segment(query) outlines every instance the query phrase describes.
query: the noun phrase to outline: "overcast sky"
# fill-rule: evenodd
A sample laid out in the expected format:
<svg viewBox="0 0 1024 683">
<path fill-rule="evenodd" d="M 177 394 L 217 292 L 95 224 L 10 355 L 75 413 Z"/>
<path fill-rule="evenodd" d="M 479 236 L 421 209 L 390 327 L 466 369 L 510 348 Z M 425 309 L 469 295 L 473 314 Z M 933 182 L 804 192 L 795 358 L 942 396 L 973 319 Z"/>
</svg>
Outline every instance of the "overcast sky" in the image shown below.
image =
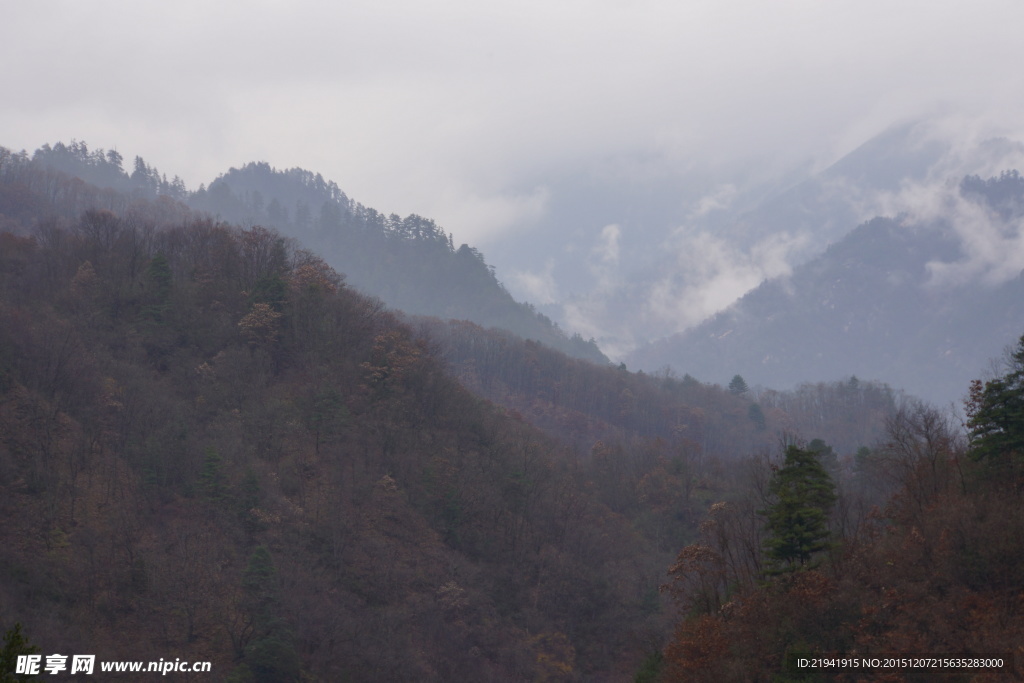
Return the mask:
<svg viewBox="0 0 1024 683">
<path fill-rule="evenodd" d="M 729 168 L 747 156 L 782 166 L 807 160 L 824 165 L 897 120 L 940 112 L 983 118 L 998 127 L 1024 120 L 1024 73 L 1018 61 L 1024 4 L 1017 0 L 900 2 L 871 0 L 683 1 L 608 0 L 483 3 L 475 1 L 217 2 L 38 1 L 1 3 L 0 145 L 30 151 L 46 142 L 84 140 L 92 147 L 117 148 L 129 159 L 137 153 L 169 176 L 180 175 L 192 189 L 230 167 L 258 159 L 280 168 L 302 166 L 336 181 L 352 198 L 386 212 L 417 213 L 434 218 L 461 240 L 478 244 L 544 213 L 549 181 L 619 158 L 650 159 L 653 173 Z"/>
</svg>

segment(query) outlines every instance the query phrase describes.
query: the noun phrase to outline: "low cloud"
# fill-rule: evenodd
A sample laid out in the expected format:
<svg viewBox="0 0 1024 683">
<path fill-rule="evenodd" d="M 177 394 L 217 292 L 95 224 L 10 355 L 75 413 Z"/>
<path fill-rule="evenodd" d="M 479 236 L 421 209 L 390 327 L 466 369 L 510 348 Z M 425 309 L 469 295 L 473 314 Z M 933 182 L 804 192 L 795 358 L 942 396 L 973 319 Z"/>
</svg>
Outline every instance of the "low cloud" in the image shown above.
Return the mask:
<svg viewBox="0 0 1024 683">
<path fill-rule="evenodd" d="M 464 241 L 473 244 L 486 244 L 487 239 L 515 228 L 534 223 L 546 210 L 550 195 L 546 188 L 538 187 L 531 191 L 522 193 L 500 192 L 485 194 L 475 192 L 467 188 L 446 192 L 432 199 L 423 198 L 430 207 L 426 214 L 431 216 L 442 215 L 449 217 L 445 227 L 458 234 L 460 242 Z"/>
<path fill-rule="evenodd" d="M 616 224 L 610 224 L 602 228 L 597 246 L 591 251 L 595 255 L 603 266 L 614 266 L 618 264 L 619 260 L 619 243 L 621 236 L 621 228 Z"/>
<path fill-rule="evenodd" d="M 806 238 L 782 233 L 770 236 L 744 251 L 707 232 L 682 228 L 673 235 L 676 269 L 672 274 L 662 277 L 650 288 L 646 306 L 648 316 L 660 322 L 670 333 L 683 331 L 726 307 L 766 279 L 787 275 L 791 272 L 791 255 L 805 244 Z"/>
<path fill-rule="evenodd" d="M 592 269 L 598 280 L 590 294 L 572 299 L 563 305 L 563 318 L 568 328 L 596 339 L 610 359 L 622 359 L 645 340 L 680 332 L 699 323 L 730 304 L 766 279 L 789 274 L 792 255 L 804 246 L 805 238 L 782 234 L 772 235 L 745 251 L 705 230 L 684 227 L 676 230 L 660 249 L 670 257 L 650 273 L 639 279 L 628 279 L 616 268 L 622 233 L 618 226 L 610 225 L 603 229 L 598 244 L 592 251 Z"/>
<path fill-rule="evenodd" d="M 1024 168 L 1024 145 L 991 136 L 993 129 L 983 123 L 970 124 L 960 116 L 914 126 L 904 148 L 887 164 L 884 149 L 867 151 L 883 157 L 854 158 L 837 172 L 821 177 L 820 194 L 810 195 L 806 218 L 796 210 L 786 230 L 778 230 L 783 223 L 747 218 L 739 206 L 748 199 L 731 184 L 722 183 L 689 203 L 686 222 L 655 247 L 642 248 L 629 242 L 629 233 L 616 224 L 605 226 L 589 251 L 587 263 L 595 282 L 588 295 L 580 296 L 565 305 L 563 318 L 568 327 L 596 338 L 613 358 L 621 358 L 640 342 L 685 331 L 717 313 L 766 280 L 790 275 L 793 268 L 842 238 L 858 224 L 877 215 L 901 217 L 908 230 L 945 230 L 959 245 L 960 256 L 928 264 L 930 287 L 952 287 L 976 281 L 994 286 L 1019 275 L 1024 267 L 1024 227 L 1020 218 L 1006 219 L 976 199 L 962 196 L 959 183 L 966 174 L 990 177 L 1010 168 Z M 640 251 L 655 255 L 643 264 L 634 257 Z M 963 131 L 962 137 L 950 137 L 952 128 Z M 894 170 L 888 177 L 877 171 Z"/>
<path fill-rule="evenodd" d="M 926 264 L 930 274 L 929 285 L 937 288 L 962 286 L 976 282 L 991 286 L 996 286 L 1016 277 L 1024 270 L 1024 221 L 1020 215 L 1006 219 L 986 205 L 973 198 L 965 197 L 960 193 L 958 184 L 949 182 L 941 185 L 908 187 L 893 200 L 893 207 L 906 217 L 905 224 L 927 229 L 947 230 L 959 243 L 960 257 L 950 261 L 933 261 Z"/>
<path fill-rule="evenodd" d="M 701 198 L 698 202 L 691 215 L 695 218 L 703 217 L 715 211 L 723 210 L 729 208 L 738 193 L 737 187 L 732 184 L 724 184 L 717 187 L 714 192 Z"/>
<path fill-rule="evenodd" d="M 554 268 L 554 259 L 548 258 L 543 269 L 539 272 L 520 270 L 509 270 L 509 276 L 512 285 L 522 291 L 528 300 L 541 305 L 555 304 L 559 298 L 559 290 L 553 274 Z"/>
<path fill-rule="evenodd" d="M 926 265 L 929 271 L 929 286 L 939 288 L 961 286 L 976 282 L 991 286 L 996 286 L 1018 276 L 1024 268 L 1024 215 L 1003 216 L 977 197 L 965 196 L 960 189 L 961 180 L 967 175 L 975 175 L 983 179 L 995 177 L 1010 169 L 1024 169 L 1024 145 L 1001 138 L 979 138 L 981 133 L 991 131 L 986 128 L 980 128 L 973 133 L 956 139 L 949 153 L 931 169 L 927 179 L 921 182 L 907 183 L 897 192 L 886 194 L 879 198 L 882 215 L 903 216 L 903 224 L 910 229 L 927 229 L 944 231 L 958 242 L 960 255 L 951 261 L 934 260 Z M 948 122 L 937 124 L 937 130 L 941 134 Z"/>
</svg>

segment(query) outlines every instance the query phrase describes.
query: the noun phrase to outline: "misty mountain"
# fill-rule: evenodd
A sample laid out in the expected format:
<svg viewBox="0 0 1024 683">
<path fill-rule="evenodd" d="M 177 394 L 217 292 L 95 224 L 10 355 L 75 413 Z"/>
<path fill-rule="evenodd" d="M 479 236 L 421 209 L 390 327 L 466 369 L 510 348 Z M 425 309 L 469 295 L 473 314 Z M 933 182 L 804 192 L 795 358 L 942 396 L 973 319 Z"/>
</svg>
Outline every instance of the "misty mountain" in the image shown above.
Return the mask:
<svg viewBox="0 0 1024 683">
<path fill-rule="evenodd" d="M 478 250 L 465 244 L 456 249 L 451 238 L 433 220 L 413 214 L 405 217 L 386 215 L 349 199 L 336 184 L 304 169 L 277 170 L 264 163 L 250 163 L 239 169 L 233 168 L 191 196 L 189 204 L 236 223 L 267 225 L 296 238 L 319 254 L 345 275 L 351 286 L 378 297 L 391 307 L 413 314 L 469 320 L 488 327 L 498 327 L 557 348 L 578 357 L 601 363 L 608 361 L 595 344 L 576 335 L 570 338 L 547 317 L 537 313 L 530 305 L 516 302 L 496 278 L 495 272 Z"/>
<path fill-rule="evenodd" d="M 870 139 L 819 171 L 809 166 L 785 170 L 752 168 L 705 178 L 682 174 L 665 181 L 666 171 L 625 158 L 617 174 L 601 168 L 588 176 L 551 185 L 548 217 L 540 227 L 523 233 L 510 233 L 489 249 L 500 256 L 496 262 L 516 293 L 544 305 L 541 309 L 561 324 L 594 338 L 617 361 L 645 342 L 685 331 L 722 310 L 767 279 L 790 274 L 794 268 L 815 258 L 857 226 L 875 216 L 899 214 L 908 188 L 945 184 L 971 174 L 987 177 L 1024 163 L 1024 146 L 1004 138 L 965 140 L 963 130 L 954 134 L 930 120 L 900 124 Z"/>
<path fill-rule="evenodd" d="M 432 220 L 418 216 L 385 215 L 352 200 L 335 183 L 304 169 L 277 170 L 264 163 L 251 163 L 231 170 L 194 192 L 188 192 L 178 176 L 171 180 L 137 156 L 130 174 L 123 167 L 123 157 L 115 150 L 90 149 L 83 141 L 42 146 L 32 157 L 35 162 L 100 187 L 147 199 L 162 196 L 182 200 L 192 207 L 233 223 L 271 227 L 298 240 L 324 256 L 356 288 L 381 299 L 390 307 L 414 314 L 469 320 L 488 327 L 498 327 L 546 344 L 577 357 L 603 363 L 608 361 L 594 342 L 566 334 L 546 316 L 512 298 L 478 250 L 465 244 L 456 249 L 450 237 Z"/>
<path fill-rule="evenodd" d="M 752 247 L 759 241 L 781 233 L 792 234 L 801 245 L 793 255 L 792 265 L 797 265 L 819 255 L 826 247 L 838 241 L 857 225 L 877 215 L 885 215 L 907 187 L 924 184 L 944 184 L 967 175 L 991 175 L 1019 164 L 1024 153 L 1024 145 L 1002 138 L 987 139 L 977 143 L 963 143 L 938 130 L 929 121 L 919 121 L 895 126 L 870 139 L 819 173 L 812 175 L 790 188 L 766 198 L 755 209 L 744 214 L 733 224 L 725 228 L 725 234 L 741 246 Z"/>
<path fill-rule="evenodd" d="M 1024 282 L 1020 252 L 1024 180 L 1015 170 L 987 180 L 972 175 L 943 194 L 923 196 L 914 213 L 868 221 L 790 275 L 766 281 L 728 308 L 697 327 L 640 349 L 627 360 L 645 369 L 667 365 L 711 381 L 725 383 L 737 372 L 750 382 L 777 387 L 850 374 L 865 378 L 882 378 L 913 393 L 941 403 L 960 400 L 969 381 L 1019 335 L 1024 313 Z"/>
<path fill-rule="evenodd" d="M 16 623 L 47 651 L 89 651 L 111 661 L 130 643 L 136 657 L 202 660 L 235 681 L 342 680 L 641 680 L 686 669 L 745 667 L 744 681 L 778 668 L 792 634 L 827 651 L 854 643 L 911 642 L 889 623 L 936 624 L 929 649 L 942 652 L 971 633 L 1006 647 L 1021 633 L 1012 610 L 988 610 L 968 625 L 958 616 L 978 605 L 1007 605 L 1019 589 L 1019 525 L 1005 525 L 1005 510 L 1019 504 L 1021 488 L 993 450 L 985 463 L 971 456 L 953 421 L 881 383 L 849 377 L 783 391 L 752 389 L 737 376 L 726 389 L 667 371 L 650 374 L 576 360 L 539 343 L 467 322 L 397 316 L 355 290 L 319 256 L 271 229 L 227 224 L 161 193 L 144 161 L 129 191 L 104 190 L 0 147 L 0 517 L 0 624 Z M 905 214 L 867 222 L 788 278 L 755 289 L 716 340 L 784 340 L 778 357 L 820 371 L 830 354 L 852 366 L 874 357 L 908 367 L 923 354 L 907 345 L 974 330 L 942 354 L 954 362 L 1020 319 L 1024 180 L 1015 170 L 989 179 L 971 175 L 952 187 L 907 189 Z M 806 442 L 837 501 L 830 519 L 835 546 L 790 581 L 767 571 L 775 528 L 762 510 L 775 504 L 775 477 L 791 465 L 770 454 L 782 438 Z M 711 622 L 736 642 L 715 658 L 688 656 L 695 626 Z M 440 232 L 424 219 L 393 219 L 387 229 L 440 244 Z M 877 615 L 879 575 L 909 588 L 887 594 L 900 613 Z M 921 600 L 916 568 L 938 576 L 924 588 L 938 600 Z M 843 609 L 822 624 L 820 591 Z M 660 595 L 667 567 L 677 612 Z M 924 560 L 944 546 L 938 571 Z M 760 330 L 746 323 L 774 310 Z"/>
</svg>

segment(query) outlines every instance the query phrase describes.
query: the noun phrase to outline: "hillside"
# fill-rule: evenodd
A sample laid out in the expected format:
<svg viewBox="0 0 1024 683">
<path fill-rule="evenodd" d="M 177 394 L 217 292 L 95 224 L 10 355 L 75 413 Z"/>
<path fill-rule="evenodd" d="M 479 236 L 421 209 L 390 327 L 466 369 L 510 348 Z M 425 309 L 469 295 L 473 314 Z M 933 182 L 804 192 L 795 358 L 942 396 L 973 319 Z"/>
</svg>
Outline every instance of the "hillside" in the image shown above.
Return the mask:
<svg viewBox="0 0 1024 683">
<path fill-rule="evenodd" d="M 986 643 L 1010 653 L 1021 626 L 1012 598 L 1019 562 L 1019 522 L 998 512 L 1019 507 L 1018 438 L 1003 422 L 1018 419 L 1023 350 L 1017 350 L 1015 375 L 972 388 L 970 446 L 950 418 L 879 383 L 851 378 L 779 391 L 753 387 L 736 374 L 725 388 L 668 372 L 649 374 L 589 363 L 510 333 L 460 321 L 395 314 L 356 291 L 324 259 L 273 230 L 220 223 L 172 198 L 96 187 L 17 154 L 0 153 L 0 520 L 0 630 L 15 625 L 45 652 L 93 652 L 100 659 L 211 661 L 216 677 L 237 683 L 273 681 L 767 680 L 785 670 L 787 652 L 813 651 L 976 652 Z M 774 510 L 809 502 L 789 499 L 776 482 L 795 452 L 811 463 L 830 492 L 822 504 L 813 549 L 786 556 L 772 540 L 787 530 Z M 923 277 L 934 258 L 915 253 L 914 232 L 880 219 L 828 252 L 834 264 L 875 262 L 880 271 Z M 1009 221 L 1019 214 L 1017 176 L 968 178 L 957 191 Z"/>
<path fill-rule="evenodd" d="M 101 189 L 15 154 L 0 155 L 0 509 L 0 625 L 20 622 L 31 640 L 51 651 L 95 652 L 102 659 L 207 659 L 230 680 L 622 680 L 665 641 L 671 616 L 657 592 L 674 552 L 694 537 L 709 506 L 742 490 L 751 451 L 770 449 L 784 431 L 833 440 L 844 461 L 881 435 L 880 427 L 895 406 L 892 391 L 873 385 L 810 386 L 792 394 L 731 392 L 693 380 L 635 374 L 568 357 L 543 345 L 465 322 L 414 319 L 415 331 L 348 285 L 324 260 L 271 230 L 217 223 L 172 199 Z"/>
<path fill-rule="evenodd" d="M 790 391 L 761 390 L 756 392 L 703 383 L 690 376 L 677 377 L 671 373 L 632 373 L 622 367 L 599 367 L 496 330 L 485 330 L 469 323 L 423 319 L 414 321 L 414 329 L 438 349 L 454 376 L 474 392 L 513 411 L 551 435 L 584 450 L 597 442 L 656 440 L 709 461 L 736 462 L 754 453 L 773 450 L 782 434 L 826 441 L 847 457 L 884 437 L 885 420 L 903 399 L 887 385 L 850 379 L 831 383 L 807 383 Z"/>
<path fill-rule="evenodd" d="M 171 180 L 137 156 L 130 174 L 123 168 L 123 159 L 117 151 L 91 150 L 82 141 L 42 147 L 33 154 L 33 160 L 47 168 L 61 171 L 91 184 L 142 198 L 170 197 L 235 225 L 268 227 L 294 238 L 323 256 L 331 266 L 345 273 L 350 285 L 367 294 L 378 297 L 390 307 L 410 313 L 469 320 L 485 326 L 502 328 L 600 364 L 608 361 L 594 343 L 567 334 L 527 304 L 516 302 L 500 283 L 480 252 L 466 244 L 456 249 L 450 237 L 434 221 L 415 215 L 404 217 L 384 214 L 351 200 L 335 183 L 304 169 L 278 170 L 265 163 L 252 163 L 233 169 L 191 193 L 177 176 Z"/>
<path fill-rule="evenodd" d="M 713 505 L 701 527 L 700 538 L 679 552 L 666 590 L 675 598 L 680 614 L 675 633 L 660 657 L 650 660 L 651 680 L 697 682 L 807 680 L 834 681 L 1018 681 L 1024 629 L 1019 593 L 1023 554 L 1021 504 L 1021 447 L 1024 442 L 1024 336 L 992 381 L 972 383 L 966 432 L 956 421 L 925 405 L 907 405 L 890 420 L 886 442 L 858 456 L 855 477 L 844 482 L 830 474 L 828 454 L 813 447 L 787 446 L 785 459 L 764 470 L 760 484 L 749 487 L 748 498 Z M 879 498 L 869 514 L 849 524 L 849 485 L 873 490 L 882 482 L 889 482 L 891 495 Z M 744 524 L 756 508 L 764 524 Z"/>
<path fill-rule="evenodd" d="M 588 492 L 575 453 L 463 390 L 424 346 L 375 301 L 355 293 L 324 261 L 268 230 L 215 224 L 180 207 L 170 225 L 162 221 L 166 206 L 133 200 L 124 215 L 92 208 L 73 221 L 57 217 L 73 181 L 26 171 L 7 192 L 55 217 L 22 224 L 17 207 L 0 202 L 5 223 L 31 235 L 0 234 L 0 515 L 0 624 L 21 622 L 30 638 L 52 651 L 94 652 L 102 659 L 187 659 L 212 661 L 221 678 L 264 681 L 311 680 L 516 680 L 558 675 L 597 677 L 635 665 L 643 633 L 662 631 L 655 590 L 664 558 L 647 550 L 648 542 Z M 51 198 L 35 190 L 61 187 Z"/>
</svg>

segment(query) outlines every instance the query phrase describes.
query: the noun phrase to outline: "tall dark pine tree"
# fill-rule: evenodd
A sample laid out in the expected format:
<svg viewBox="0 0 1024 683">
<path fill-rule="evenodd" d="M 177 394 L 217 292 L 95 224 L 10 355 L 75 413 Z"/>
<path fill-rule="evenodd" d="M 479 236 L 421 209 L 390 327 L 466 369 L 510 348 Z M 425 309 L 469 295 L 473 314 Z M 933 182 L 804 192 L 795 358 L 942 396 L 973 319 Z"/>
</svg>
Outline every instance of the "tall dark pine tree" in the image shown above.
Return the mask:
<svg viewBox="0 0 1024 683">
<path fill-rule="evenodd" d="M 819 459 L 819 453 L 790 445 L 786 451 L 784 464 L 774 472 L 768 489 L 774 501 L 761 513 L 766 517 L 769 536 L 765 546 L 769 561 L 767 573 L 773 575 L 816 567 L 815 556 L 829 548 L 828 516 L 836 499 L 834 483 Z"/>
<path fill-rule="evenodd" d="M 966 402 L 972 454 L 975 459 L 984 460 L 993 465 L 1019 465 L 1024 459 L 1024 335 L 1007 359 L 1007 373 L 1003 376 L 983 383 L 979 380 L 972 381 L 969 397 Z"/>
<path fill-rule="evenodd" d="M 13 627 L 6 632 L 3 638 L 3 647 L 0 651 L 0 683 L 17 683 L 30 680 L 38 680 L 36 676 L 32 676 L 25 674 L 15 674 L 18 656 L 39 654 L 39 648 L 29 643 L 22 632 L 22 627 L 20 623 L 16 623 Z"/>
<path fill-rule="evenodd" d="M 232 680 L 256 683 L 281 683 L 298 681 L 300 668 L 299 657 L 294 647 L 292 635 L 287 625 L 281 618 L 278 575 L 269 551 L 263 546 L 258 546 L 250 556 L 243 578 L 243 587 L 246 607 L 253 625 L 253 637 L 245 648 L 242 665 L 233 672 Z"/>
<path fill-rule="evenodd" d="M 123 173 L 123 156 L 115 148 L 106 152 L 106 157 L 109 164 L 119 173 Z"/>
</svg>

